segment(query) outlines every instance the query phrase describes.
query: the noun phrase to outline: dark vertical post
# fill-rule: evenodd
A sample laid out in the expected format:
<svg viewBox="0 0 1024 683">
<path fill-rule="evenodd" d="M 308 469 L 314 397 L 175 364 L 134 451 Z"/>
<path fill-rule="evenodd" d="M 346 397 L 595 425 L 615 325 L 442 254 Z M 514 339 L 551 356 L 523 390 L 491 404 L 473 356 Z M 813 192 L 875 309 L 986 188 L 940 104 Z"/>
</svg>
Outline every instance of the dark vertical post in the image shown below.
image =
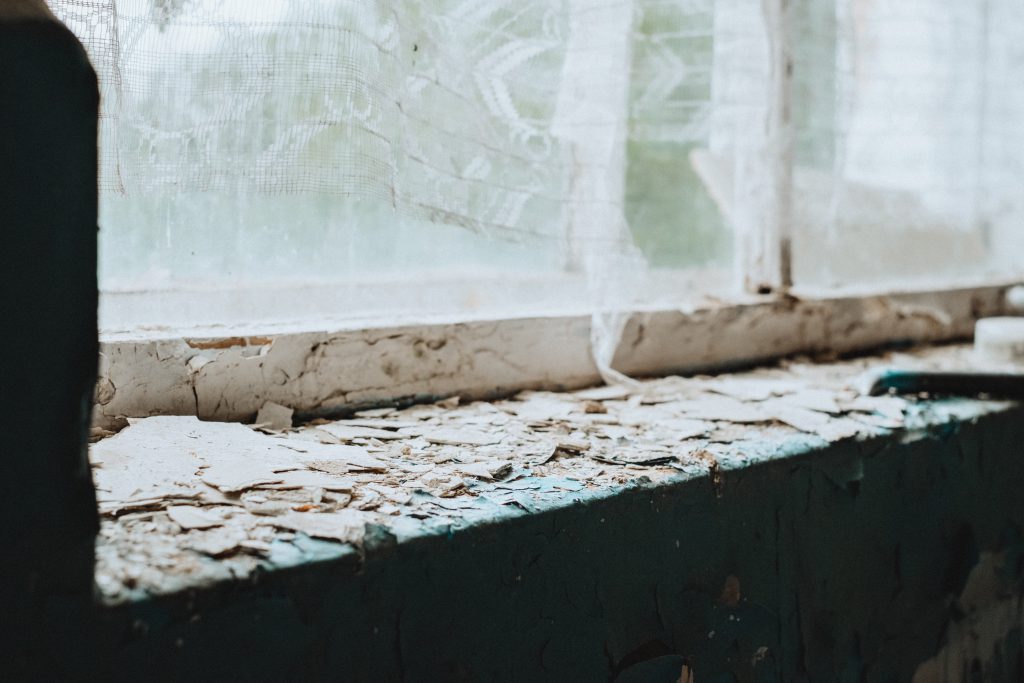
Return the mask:
<svg viewBox="0 0 1024 683">
<path fill-rule="evenodd" d="M 51 626 L 91 601 L 93 585 L 93 552 L 97 523 L 95 499 L 86 454 L 88 423 L 97 366 L 97 135 L 98 93 L 95 75 L 78 40 L 37 2 L 29 0 L 0 1 L 0 311 L 0 417 L 3 427 L 0 439 L 0 596 L 6 643 L 13 655 L 3 661 L 3 678 L 18 680 L 38 670 L 57 650 Z"/>
</svg>

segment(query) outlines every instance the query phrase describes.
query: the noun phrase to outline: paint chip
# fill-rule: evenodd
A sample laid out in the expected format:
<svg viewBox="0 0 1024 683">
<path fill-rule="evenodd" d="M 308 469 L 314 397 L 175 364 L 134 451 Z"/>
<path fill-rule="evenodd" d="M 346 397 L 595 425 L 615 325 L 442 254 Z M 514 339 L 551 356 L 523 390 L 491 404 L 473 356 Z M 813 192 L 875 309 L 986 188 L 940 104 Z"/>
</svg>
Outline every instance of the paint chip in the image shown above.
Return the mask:
<svg viewBox="0 0 1024 683">
<path fill-rule="evenodd" d="M 292 428 L 292 420 L 294 411 L 290 408 L 273 402 L 268 401 L 263 404 L 256 417 L 253 427 L 273 431 L 285 431 Z"/>
<path fill-rule="evenodd" d="M 505 461 L 490 461 L 486 462 L 479 462 L 460 464 L 455 467 L 459 472 L 488 481 L 502 478 L 511 472 L 512 468 L 512 463 Z"/>
<path fill-rule="evenodd" d="M 198 507 L 186 506 L 169 506 L 166 511 L 171 520 L 186 530 L 199 529 L 204 529 L 224 525 L 224 520 L 211 512 Z"/>
</svg>

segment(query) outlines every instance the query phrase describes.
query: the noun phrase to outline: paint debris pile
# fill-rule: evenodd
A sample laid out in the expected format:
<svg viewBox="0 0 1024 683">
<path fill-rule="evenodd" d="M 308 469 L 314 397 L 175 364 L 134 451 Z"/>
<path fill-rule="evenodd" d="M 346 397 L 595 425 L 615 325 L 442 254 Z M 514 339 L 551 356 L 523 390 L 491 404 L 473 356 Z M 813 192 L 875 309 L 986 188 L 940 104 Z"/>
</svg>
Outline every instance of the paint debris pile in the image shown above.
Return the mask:
<svg viewBox="0 0 1024 683">
<path fill-rule="evenodd" d="M 712 377 L 655 379 L 627 387 L 609 386 L 567 393 L 523 392 L 511 400 L 460 404 L 457 398 L 402 409 L 386 408 L 364 411 L 344 420 L 319 420 L 293 428 L 291 410 L 268 403 L 253 425 L 202 422 L 193 417 L 154 417 L 135 420 L 118 434 L 94 443 L 90 452 L 102 520 L 96 577 L 103 595 L 113 600 L 139 591 L 158 594 L 221 579 L 245 577 L 260 567 L 300 562 L 314 539 L 358 545 L 375 529 L 403 537 L 558 505 L 630 484 L 704 475 L 780 454 L 797 439 L 821 443 L 879 434 L 906 426 L 915 409 L 928 405 L 893 396 L 866 397 L 849 387 L 864 369 L 884 362 L 876 358 L 830 364 L 795 362 L 756 371 Z M 918 368 L 966 364 L 964 349 L 956 347 L 888 357 L 885 361 Z"/>
</svg>

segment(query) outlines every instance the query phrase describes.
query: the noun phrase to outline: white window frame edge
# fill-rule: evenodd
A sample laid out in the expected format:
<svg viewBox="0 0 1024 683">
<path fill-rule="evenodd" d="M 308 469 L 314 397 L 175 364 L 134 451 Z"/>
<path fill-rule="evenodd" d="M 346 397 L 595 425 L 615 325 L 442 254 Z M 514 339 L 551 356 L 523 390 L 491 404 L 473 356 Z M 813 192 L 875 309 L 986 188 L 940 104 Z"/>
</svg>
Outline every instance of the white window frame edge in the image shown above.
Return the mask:
<svg viewBox="0 0 1024 683">
<path fill-rule="evenodd" d="M 498 398 L 526 389 L 571 389 L 600 384 L 601 376 L 591 354 L 591 315 L 555 315 L 456 322 L 273 333 L 245 336 L 101 338 L 101 364 L 93 426 L 114 430 L 126 425 L 126 418 L 156 415 L 195 415 L 204 420 L 250 421 L 267 400 L 293 408 L 299 417 L 336 416 L 366 407 L 436 399 L 456 394 L 467 399 Z M 613 367 L 630 376 L 698 373 L 762 363 L 797 354 L 854 354 L 896 342 L 929 343 L 969 339 L 977 318 L 1008 313 L 1007 294 L 1016 282 L 876 295 L 800 298 L 788 295 L 753 297 L 742 303 L 708 305 L 694 310 L 660 309 L 633 311 L 613 360 Z"/>
<path fill-rule="evenodd" d="M 793 54 L 793 4 L 791 0 L 765 0 L 760 3 L 749 3 L 744 12 L 759 13 L 764 30 L 764 44 L 760 46 L 766 57 L 768 73 L 755 119 L 744 134 L 751 147 L 739 152 L 738 163 L 742 170 L 735 190 L 737 211 L 734 222 L 735 236 L 735 274 L 743 291 L 762 294 L 787 292 L 793 285 L 792 268 L 791 229 L 795 128 L 792 116 Z"/>
</svg>

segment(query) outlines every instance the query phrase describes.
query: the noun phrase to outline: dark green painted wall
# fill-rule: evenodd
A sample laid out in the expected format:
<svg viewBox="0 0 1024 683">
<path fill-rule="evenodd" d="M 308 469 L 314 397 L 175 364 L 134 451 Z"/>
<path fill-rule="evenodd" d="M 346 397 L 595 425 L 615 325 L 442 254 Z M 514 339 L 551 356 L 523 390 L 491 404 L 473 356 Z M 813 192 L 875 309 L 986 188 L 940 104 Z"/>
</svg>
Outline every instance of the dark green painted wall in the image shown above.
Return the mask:
<svg viewBox="0 0 1024 683">
<path fill-rule="evenodd" d="M 603 499 L 368 552 L 364 563 L 356 556 L 264 576 L 258 583 L 120 608 L 103 614 L 76 647 L 99 658 L 99 678 L 384 681 L 607 681 L 630 664 L 673 652 L 689 661 L 697 683 L 791 681 L 909 681 L 919 663 L 939 652 L 948 623 L 962 616 L 956 600 L 982 551 L 1005 551 L 1007 585 L 1019 591 L 1024 515 L 1024 412 L 1013 410 L 957 427 L 946 426 L 924 440 L 903 444 L 889 440 L 845 445 L 727 473 L 719 497 L 705 478 L 652 489 L 641 485 Z M 980 680 L 1022 681 L 1019 636 L 1011 635 L 1000 661 L 979 661 Z"/>
</svg>

